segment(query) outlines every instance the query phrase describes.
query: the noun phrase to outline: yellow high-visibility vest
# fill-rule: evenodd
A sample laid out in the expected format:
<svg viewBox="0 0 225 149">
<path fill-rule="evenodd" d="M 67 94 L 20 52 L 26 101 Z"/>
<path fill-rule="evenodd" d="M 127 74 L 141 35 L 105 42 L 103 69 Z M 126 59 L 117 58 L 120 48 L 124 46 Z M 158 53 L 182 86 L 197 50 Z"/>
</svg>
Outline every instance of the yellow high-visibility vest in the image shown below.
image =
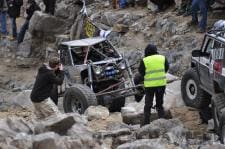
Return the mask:
<svg viewBox="0 0 225 149">
<path fill-rule="evenodd" d="M 164 86 L 166 85 L 166 81 L 165 64 L 165 56 L 161 55 L 151 55 L 153 56 L 148 56 L 143 59 L 143 60 L 145 67 L 144 85 L 144 87 L 155 87 Z"/>
</svg>

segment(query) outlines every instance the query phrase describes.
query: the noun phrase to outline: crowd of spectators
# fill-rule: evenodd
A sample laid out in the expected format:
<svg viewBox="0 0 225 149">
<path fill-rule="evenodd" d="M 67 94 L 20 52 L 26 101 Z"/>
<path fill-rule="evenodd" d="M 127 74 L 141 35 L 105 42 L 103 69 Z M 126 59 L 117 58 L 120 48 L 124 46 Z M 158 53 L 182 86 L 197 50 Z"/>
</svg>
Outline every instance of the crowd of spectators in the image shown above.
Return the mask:
<svg viewBox="0 0 225 149">
<path fill-rule="evenodd" d="M 214 2 L 214 0 L 147 0 L 147 4 L 145 5 L 154 5 L 154 7 L 148 7 L 149 9 L 153 8 L 155 8 L 151 10 L 152 12 L 157 14 L 158 13 L 166 10 L 168 7 L 175 6 L 176 15 L 179 16 L 183 15 L 184 17 L 189 16 L 193 17 L 192 18 L 192 19 L 188 24 L 188 26 L 196 26 L 198 27 L 197 31 L 198 33 L 202 33 L 206 32 L 207 28 L 207 14 L 210 7 Z M 135 4 L 137 0 L 113 0 L 113 8 L 119 8 L 121 9 L 126 8 L 130 6 L 135 7 Z M 198 14 L 199 13 L 200 13 L 201 19 L 199 19 Z"/>
<path fill-rule="evenodd" d="M 3 38 L 7 38 L 10 40 L 14 41 L 16 40 L 19 45 L 23 41 L 26 31 L 27 30 L 29 26 L 29 22 L 31 18 L 35 11 L 37 11 L 41 10 L 39 6 L 37 4 L 35 0 L 26 0 L 26 6 L 25 5 L 26 11 L 26 18 L 19 32 L 17 30 L 17 18 L 20 17 L 21 12 L 21 8 L 24 4 L 24 2 L 25 0 L 0 0 L 0 26 L 1 24 L 0 37 Z M 43 0 L 43 2 L 45 5 L 45 13 L 47 13 L 51 15 L 54 15 L 55 7 L 56 0 Z M 10 20 L 11 28 L 11 32 L 8 31 L 7 23 L 8 17 Z"/>
</svg>

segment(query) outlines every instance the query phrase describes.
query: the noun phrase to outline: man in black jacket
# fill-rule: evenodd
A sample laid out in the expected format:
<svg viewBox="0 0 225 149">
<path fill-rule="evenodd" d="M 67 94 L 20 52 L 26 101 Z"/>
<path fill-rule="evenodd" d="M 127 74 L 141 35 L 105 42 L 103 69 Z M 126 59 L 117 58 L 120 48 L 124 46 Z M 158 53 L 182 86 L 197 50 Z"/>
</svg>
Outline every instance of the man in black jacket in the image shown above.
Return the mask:
<svg viewBox="0 0 225 149">
<path fill-rule="evenodd" d="M 23 0 L 7 0 L 8 9 L 8 13 L 11 19 L 12 29 L 12 40 L 16 39 L 17 37 L 17 30 L 16 17 L 17 19 L 20 15 L 20 11 L 21 7 L 23 4 Z"/>
<path fill-rule="evenodd" d="M 43 0 L 43 1 L 45 5 L 45 13 L 47 13 L 53 15 L 54 15 L 55 10 L 55 6 L 56 0 Z"/>
<path fill-rule="evenodd" d="M 60 63 L 58 58 L 54 57 L 49 60 L 49 64 L 45 64 L 41 67 L 39 68 L 35 83 L 30 96 L 35 108 L 35 113 L 38 119 L 44 119 L 50 116 L 56 116 L 59 114 L 61 114 L 58 109 L 57 107 L 50 98 L 52 93 L 53 87 L 55 85 L 62 85 L 64 78 L 64 74 L 62 66 Z M 57 77 L 56 75 L 56 70 L 58 73 Z"/>
<path fill-rule="evenodd" d="M 17 40 L 19 45 L 21 42 L 23 42 L 24 37 L 27 29 L 28 29 L 30 20 L 33 15 L 35 11 L 37 11 L 41 10 L 39 6 L 36 4 L 35 0 L 28 0 L 27 4 L 27 8 L 26 10 L 27 16 L 25 21 L 20 30 L 19 35 L 18 33 L 18 37 Z"/>
<path fill-rule="evenodd" d="M 158 113 L 158 118 L 163 118 L 164 116 L 163 99 L 165 91 L 166 81 L 166 73 L 169 69 L 169 65 L 168 61 L 165 56 L 158 54 L 156 46 L 150 44 L 146 47 L 145 52 L 145 57 L 140 63 L 139 70 L 138 68 L 139 72 L 144 79 L 145 95 L 144 117 L 144 122 L 143 126 L 150 123 L 150 119 L 151 109 L 153 105 L 153 101 L 154 95 L 156 98 L 156 109 Z"/>
</svg>

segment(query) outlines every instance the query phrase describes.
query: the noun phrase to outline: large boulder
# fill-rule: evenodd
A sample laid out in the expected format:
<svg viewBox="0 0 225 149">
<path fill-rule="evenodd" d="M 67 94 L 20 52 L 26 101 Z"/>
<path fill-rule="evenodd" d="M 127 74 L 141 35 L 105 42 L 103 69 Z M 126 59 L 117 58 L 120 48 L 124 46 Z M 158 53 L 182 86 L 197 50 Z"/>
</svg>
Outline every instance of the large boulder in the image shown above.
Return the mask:
<svg viewBox="0 0 225 149">
<path fill-rule="evenodd" d="M 60 34 L 64 33 L 67 29 L 67 25 L 65 20 L 47 14 L 37 11 L 37 13 L 36 11 L 30 21 L 29 30 L 32 35 L 32 38 L 37 38 L 35 37 L 42 38 L 42 40 L 46 40 L 50 38 L 50 39 L 53 38 L 54 40 L 56 34 Z"/>
<path fill-rule="evenodd" d="M 53 116 L 55 117 L 52 116 L 45 120 L 40 122 L 41 123 L 37 123 L 35 127 L 35 132 L 38 134 L 50 131 L 52 131 L 61 135 L 65 135 L 70 128 L 72 128 L 72 127 L 76 122 L 73 116 L 68 115 L 64 114 L 59 114 L 61 115 Z"/>
</svg>

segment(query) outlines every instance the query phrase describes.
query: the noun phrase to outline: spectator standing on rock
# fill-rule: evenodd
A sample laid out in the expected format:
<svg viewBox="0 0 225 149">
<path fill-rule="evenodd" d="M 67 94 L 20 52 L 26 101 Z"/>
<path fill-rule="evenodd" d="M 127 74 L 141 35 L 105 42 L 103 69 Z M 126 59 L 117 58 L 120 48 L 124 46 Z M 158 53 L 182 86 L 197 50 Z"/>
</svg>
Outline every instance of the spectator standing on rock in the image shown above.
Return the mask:
<svg viewBox="0 0 225 149">
<path fill-rule="evenodd" d="M 54 15 L 55 10 L 55 6 L 56 0 L 43 0 L 43 1 L 45 5 L 45 13 L 47 13 L 53 15 Z"/>
<path fill-rule="evenodd" d="M 19 34 L 18 35 L 18 39 L 17 37 L 18 44 L 22 42 L 23 42 L 24 37 L 27 29 L 28 29 L 30 20 L 34 12 L 38 10 L 41 10 L 39 6 L 36 4 L 35 0 L 28 0 L 27 5 L 26 13 L 27 15 L 26 19 L 20 30 Z"/>
<path fill-rule="evenodd" d="M 7 0 L 8 9 L 8 13 L 11 19 L 12 32 L 12 36 L 11 40 L 15 40 L 17 37 L 17 30 L 16 17 L 17 19 L 20 15 L 20 11 L 21 7 L 23 4 L 23 0 Z"/>
<path fill-rule="evenodd" d="M 1 34 L 4 36 L 8 35 L 7 34 L 7 22 L 6 24 L 7 20 L 6 22 L 6 16 L 8 8 L 7 5 L 6 0 L 0 0 L 0 16 L 1 30 Z"/>
<path fill-rule="evenodd" d="M 192 12 L 192 21 L 188 23 L 189 26 L 198 25 L 199 27 L 197 31 L 199 33 L 204 33 L 206 31 L 207 23 L 207 9 L 206 0 L 192 0 L 192 4 L 191 8 Z M 200 22 L 198 22 L 198 10 L 200 10 L 201 18 Z"/>
<path fill-rule="evenodd" d="M 52 58 L 51 57 L 48 64 L 44 64 L 43 66 L 39 68 L 35 83 L 30 96 L 35 108 L 35 113 L 38 119 L 41 120 L 42 120 L 50 116 L 56 116 L 61 114 L 57 107 L 54 103 L 50 98 L 52 93 L 53 87 L 55 84 L 58 85 L 62 85 L 64 78 L 64 73 L 62 65 L 60 63 L 59 58 L 55 57 Z M 56 76 L 56 71 L 59 74 L 57 75 Z"/>
<path fill-rule="evenodd" d="M 165 91 L 166 83 L 166 72 L 167 72 L 169 68 L 169 64 L 165 56 L 158 54 L 157 49 L 155 45 L 149 44 L 145 49 L 145 56 L 141 62 L 138 70 L 141 75 L 144 79 L 145 96 L 144 117 L 144 123 L 143 125 L 149 124 L 150 122 L 151 109 L 153 105 L 153 101 L 155 95 L 156 98 L 156 109 L 158 113 L 158 118 L 163 118 L 165 115 L 163 105 L 163 99 Z"/>
</svg>

